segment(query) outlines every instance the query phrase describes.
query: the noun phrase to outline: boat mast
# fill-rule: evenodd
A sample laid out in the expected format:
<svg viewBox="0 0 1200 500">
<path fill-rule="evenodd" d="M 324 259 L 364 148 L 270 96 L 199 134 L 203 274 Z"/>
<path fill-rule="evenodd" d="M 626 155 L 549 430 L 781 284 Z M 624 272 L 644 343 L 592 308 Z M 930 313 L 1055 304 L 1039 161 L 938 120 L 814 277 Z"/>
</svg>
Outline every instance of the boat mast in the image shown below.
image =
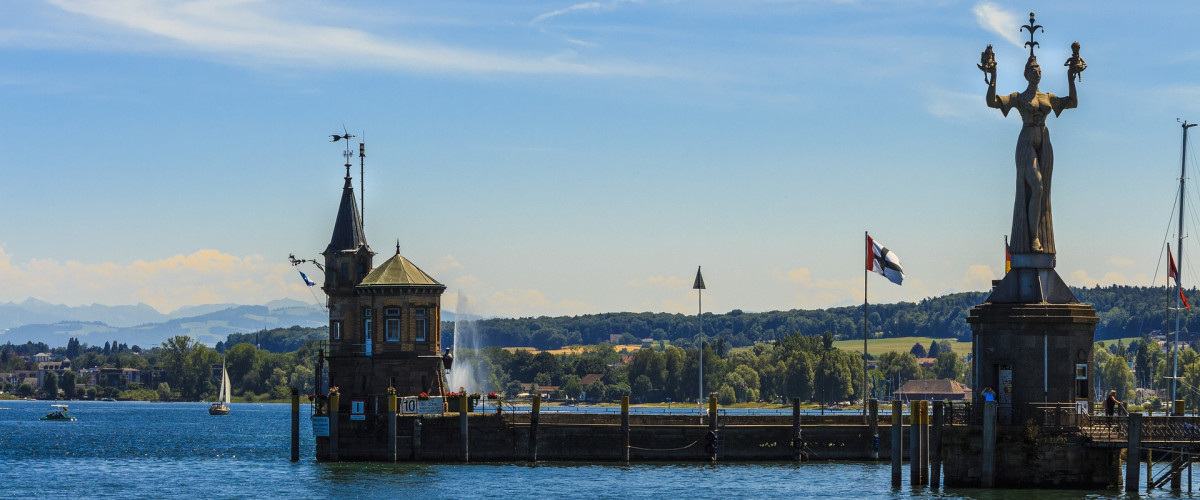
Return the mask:
<svg viewBox="0 0 1200 500">
<path fill-rule="evenodd" d="M 1182 140 L 1181 168 L 1179 194 L 1179 209 L 1177 239 L 1177 251 L 1178 255 L 1176 285 L 1177 285 L 1175 323 L 1175 331 L 1173 349 L 1173 361 L 1171 391 L 1172 408 L 1174 409 L 1176 397 L 1178 374 L 1178 340 L 1180 329 L 1180 319 L 1182 303 L 1182 282 L 1181 277 L 1183 266 L 1183 224 L 1185 197 L 1184 192 L 1186 173 L 1186 154 L 1188 129 L 1197 125 L 1184 121 L 1181 125 L 1183 133 Z"/>
</svg>

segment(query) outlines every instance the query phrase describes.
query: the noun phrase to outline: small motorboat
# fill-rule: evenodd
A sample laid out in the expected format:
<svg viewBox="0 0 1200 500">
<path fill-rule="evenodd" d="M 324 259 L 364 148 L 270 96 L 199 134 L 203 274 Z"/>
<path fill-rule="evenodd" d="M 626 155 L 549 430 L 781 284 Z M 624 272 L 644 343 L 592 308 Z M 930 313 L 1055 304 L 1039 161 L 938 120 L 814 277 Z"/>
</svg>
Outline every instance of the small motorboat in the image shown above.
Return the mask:
<svg viewBox="0 0 1200 500">
<path fill-rule="evenodd" d="M 68 405 L 64 404 L 51 404 L 52 410 L 40 419 L 46 421 L 77 421 L 74 417 L 69 416 L 69 412 Z"/>
</svg>

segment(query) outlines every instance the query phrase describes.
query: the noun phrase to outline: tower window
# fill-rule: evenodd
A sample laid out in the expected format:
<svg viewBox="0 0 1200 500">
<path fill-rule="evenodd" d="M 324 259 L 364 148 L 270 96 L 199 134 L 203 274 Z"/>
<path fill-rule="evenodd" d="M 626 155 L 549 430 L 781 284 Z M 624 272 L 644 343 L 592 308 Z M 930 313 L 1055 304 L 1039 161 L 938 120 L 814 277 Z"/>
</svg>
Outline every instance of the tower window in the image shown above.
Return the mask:
<svg viewBox="0 0 1200 500">
<path fill-rule="evenodd" d="M 369 308 L 364 308 L 362 312 L 363 318 L 363 333 L 362 331 L 364 342 L 368 343 L 372 333 L 372 310 Z"/>
<path fill-rule="evenodd" d="M 428 319 L 428 313 L 426 308 L 417 308 L 414 310 L 415 322 L 415 341 L 427 341 Z"/>
<path fill-rule="evenodd" d="M 385 341 L 400 341 L 400 308 L 387 308 L 385 311 Z"/>
<path fill-rule="evenodd" d="M 341 340 L 341 321 L 331 321 L 330 328 L 330 336 L 331 340 L 337 341 Z"/>
</svg>

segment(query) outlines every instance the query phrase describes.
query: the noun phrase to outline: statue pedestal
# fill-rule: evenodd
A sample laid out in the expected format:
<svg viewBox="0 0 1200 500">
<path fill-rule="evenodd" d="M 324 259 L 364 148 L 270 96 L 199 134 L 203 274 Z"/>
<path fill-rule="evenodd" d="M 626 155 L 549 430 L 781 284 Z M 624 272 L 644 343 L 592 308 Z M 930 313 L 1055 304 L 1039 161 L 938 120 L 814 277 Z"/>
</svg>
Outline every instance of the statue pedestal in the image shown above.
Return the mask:
<svg viewBox="0 0 1200 500">
<path fill-rule="evenodd" d="M 972 329 L 976 376 L 974 403 L 981 409 L 986 390 L 991 389 L 1000 408 L 1000 423 L 1020 423 L 1036 412 L 1034 407 L 1047 403 L 1074 404 L 1079 400 L 1092 401 L 1095 395 L 1091 391 L 1094 329 L 1098 321 L 1094 308 L 1083 304 L 1005 304 L 986 303 L 973 307 L 967 320 Z"/>
<path fill-rule="evenodd" d="M 1037 303 L 1070 304 L 1079 302 L 1065 283 L 1054 270 L 1056 262 L 1054 254 L 1037 253 L 1011 254 L 1011 271 L 994 286 L 992 294 L 984 301 L 990 303 Z"/>
</svg>

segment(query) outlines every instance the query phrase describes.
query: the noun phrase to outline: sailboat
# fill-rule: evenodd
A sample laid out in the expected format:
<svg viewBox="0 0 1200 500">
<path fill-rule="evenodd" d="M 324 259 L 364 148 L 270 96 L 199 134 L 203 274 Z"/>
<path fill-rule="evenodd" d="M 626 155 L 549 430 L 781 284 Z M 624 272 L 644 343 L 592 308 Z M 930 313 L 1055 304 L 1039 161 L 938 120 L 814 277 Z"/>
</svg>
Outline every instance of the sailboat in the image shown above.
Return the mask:
<svg viewBox="0 0 1200 500">
<path fill-rule="evenodd" d="M 221 384 L 219 392 L 219 400 L 211 405 L 209 409 L 210 415 L 228 415 L 230 411 L 228 404 L 230 403 L 230 383 L 224 359 L 223 361 L 222 368 Z"/>
</svg>

